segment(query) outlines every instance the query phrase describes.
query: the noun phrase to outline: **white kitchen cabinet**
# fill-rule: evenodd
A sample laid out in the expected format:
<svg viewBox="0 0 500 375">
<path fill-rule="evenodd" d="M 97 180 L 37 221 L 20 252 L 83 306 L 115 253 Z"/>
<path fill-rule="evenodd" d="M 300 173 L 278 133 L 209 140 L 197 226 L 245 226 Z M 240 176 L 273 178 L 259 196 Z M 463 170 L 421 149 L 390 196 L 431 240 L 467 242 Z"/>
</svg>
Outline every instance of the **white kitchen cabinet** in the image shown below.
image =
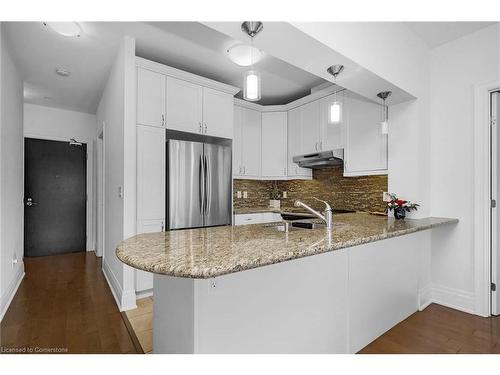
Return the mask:
<svg viewBox="0 0 500 375">
<path fill-rule="evenodd" d="M 335 98 L 334 94 L 328 96 L 320 99 L 319 104 L 320 113 L 319 117 L 320 125 L 320 142 L 318 147 L 320 151 L 324 151 L 344 148 L 343 119 L 343 111 L 345 110 L 343 100 L 343 92 L 337 94 L 336 99 L 341 105 L 341 118 L 339 123 L 330 123 L 329 119 L 330 115 L 330 108 Z"/>
<path fill-rule="evenodd" d="M 203 118 L 204 134 L 212 136 L 227 138 L 233 138 L 233 119 L 234 99 L 232 95 L 209 88 L 203 87 Z"/>
<path fill-rule="evenodd" d="M 234 110 L 234 118 L 233 159 L 233 178 L 256 179 L 261 178 L 261 130 L 261 125 L 262 117 L 260 112 L 242 107 L 236 106 Z"/>
<path fill-rule="evenodd" d="M 138 67 L 137 71 L 137 124 L 159 127 L 165 127 L 165 76 L 162 74 Z"/>
<path fill-rule="evenodd" d="M 293 157 L 302 154 L 301 149 L 301 137 L 302 139 L 301 122 L 302 111 L 301 106 L 288 111 L 287 146 L 287 177 L 292 179 L 296 178 L 301 179 L 312 179 L 312 170 L 307 168 L 300 168 L 297 164 L 293 162 Z"/>
<path fill-rule="evenodd" d="M 265 212 L 261 213 L 241 214 L 234 214 L 234 226 L 254 224 L 259 224 L 282 221 L 282 217 L 279 213 L 269 212 Z"/>
<path fill-rule="evenodd" d="M 159 232 L 164 230 L 165 224 L 165 203 L 166 189 L 165 149 L 166 145 L 165 140 L 165 129 L 147 126 L 137 125 L 137 233 Z M 148 289 L 152 289 L 152 274 L 140 271 L 136 271 L 136 291 L 140 292 Z"/>
<path fill-rule="evenodd" d="M 387 136 L 381 133 L 380 121 L 382 114 L 382 106 L 363 99 L 346 96 L 344 100 L 345 104 L 344 111 L 344 119 L 346 135 L 345 137 L 344 162 L 344 176 L 353 176 L 383 174 L 387 174 Z"/>
<path fill-rule="evenodd" d="M 261 174 L 263 178 L 281 179 L 287 176 L 287 112 L 264 112 L 262 115 L 262 165 Z"/>
<path fill-rule="evenodd" d="M 301 154 L 308 154 L 320 151 L 320 124 L 319 101 L 317 100 L 303 105 L 301 111 L 301 133 L 300 146 Z"/>
<path fill-rule="evenodd" d="M 166 128 L 193 133 L 202 133 L 203 111 L 203 88 L 198 85 L 172 77 L 167 77 L 166 82 L 166 105 L 167 109 L 166 116 Z"/>
</svg>

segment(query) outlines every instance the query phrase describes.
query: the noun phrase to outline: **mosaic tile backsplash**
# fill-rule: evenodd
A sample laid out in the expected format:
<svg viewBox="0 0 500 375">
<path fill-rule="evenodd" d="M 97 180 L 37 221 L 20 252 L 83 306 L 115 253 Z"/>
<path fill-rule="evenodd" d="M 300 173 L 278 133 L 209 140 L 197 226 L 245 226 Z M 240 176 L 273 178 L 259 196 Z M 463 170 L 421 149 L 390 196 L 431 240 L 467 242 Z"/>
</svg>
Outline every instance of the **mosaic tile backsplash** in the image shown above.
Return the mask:
<svg viewBox="0 0 500 375">
<path fill-rule="evenodd" d="M 387 175 L 364 176 L 358 177 L 343 177 L 343 166 L 339 166 L 326 169 L 313 170 L 313 180 L 305 180 L 276 181 L 278 188 L 281 192 L 286 191 L 288 195 L 287 198 L 281 198 L 281 205 L 282 209 L 292 208 L 295 200 L 299 199 L 315 208 L 322 209 L 321 205 L 311 197 L 316 197 L 330 203 L 333 208 L 367 212 L 384 212 L 385 204 L 382 200 L 382 193 L 388 190 L 388 180 Z M 265 207 L 269 205 L 269 199 L 270 191 L 275 182 L 269 181 L 246 180 L 234 179 L 233 184 L 234 195 L 233 200 L 234 208 L 244 208 Z M 237 191 L 247 191 L 248 199 L 237 198 Z"/>
</svg>

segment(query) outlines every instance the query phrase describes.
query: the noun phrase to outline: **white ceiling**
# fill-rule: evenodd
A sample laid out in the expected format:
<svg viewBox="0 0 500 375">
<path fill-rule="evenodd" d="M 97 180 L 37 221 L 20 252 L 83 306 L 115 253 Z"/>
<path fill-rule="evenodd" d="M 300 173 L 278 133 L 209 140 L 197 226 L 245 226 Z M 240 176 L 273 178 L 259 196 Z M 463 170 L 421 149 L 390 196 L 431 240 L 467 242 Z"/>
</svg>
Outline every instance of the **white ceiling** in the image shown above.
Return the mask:
<svg viewBox="0 0 500 375">
<path fill-rule="evenodd" d="M 136 38 L 136 55 L 242 88 L 243 74 L 247 68 L 239 66 L 230 61 L 225 53 L 228 47 L 237 42 L 227 36 L 196 22 L 166 22 L 152 23 L 130 22 L 82 22 L 83 35 L 78 38 L 62 37 L 39 22 L 8 22 L 6 26 L 6 35 L 25 82 L 25 102 L 90 113 L 95 113 L 122 37 L 128 35 Z M 259 104 L 284 104 L 308 94 L 311 88 L 326 81 L 267 54 L 255 67 L 261 71 L 262 81 L 262 99 Z M 70 77 L 61 77 L 55 73 L 56 66 L 71 71 Z"/>
<path fill-rule="evenodd" d="M 89 113 L 95 113 L 106 81 L 120 42 L 121 36 L 101 30 L 88 23 L 82 23 L 83 33 L 80 38 L 70 38 L 61 36 L 39 22 L 6 22 L 5 33 L 15 59 L 20 68 L 25 84 L 25 102 Z M 70 77 L 61 77 L 55 73 L 56 67 L 63 68 L 71 72 Z"/>
<path fill-rule="evenodd" d="M 433 48 L 479 30 L 495 23 L 496 22 L 404 22 L 403 24 L 405 25 L 416 34 L 431 48 Z"/>
</svg>

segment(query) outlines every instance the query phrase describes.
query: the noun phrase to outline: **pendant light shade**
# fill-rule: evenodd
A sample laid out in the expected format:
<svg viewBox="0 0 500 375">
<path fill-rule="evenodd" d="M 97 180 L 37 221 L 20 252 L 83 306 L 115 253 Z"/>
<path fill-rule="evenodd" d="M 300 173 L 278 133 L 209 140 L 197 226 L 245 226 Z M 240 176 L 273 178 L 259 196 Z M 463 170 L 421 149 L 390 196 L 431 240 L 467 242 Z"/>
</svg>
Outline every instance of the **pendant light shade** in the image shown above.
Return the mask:
<svg viewBox="0 0 500 375">
<path fill-rule="evenodd" d="M 385 91 L 377 94 L 377 96 L 383 100 L 383 115 L 382 120 L 380 123 L 381 134 L 383 135 L 387 135 L 389 130 L 388 127 L 388 108 L 386 104 L 386 99 L 393 93 L 390 91 Z"/>
<path fill-rule="evenodd" d="M 250 101 L 257 101 L 261 99 L 261 77 L 259 71 L 251 70 L 244 73 L 244 99 Z"/>
<path fill-rule="evenodd" d="M 338 124 L 341 122 L 342 114 L 342 103 L 338 100 L 337 95 L 337 89 L 334 94 L 333 102 L 331 102 L 329 109 L 329 113 L 328 120 L 329 124 Z M 333 65 L 327 69 L 327 72 L 334 77 L 334 83 L 336 86 L 336 80 L 338 75 L 343 71 L 344 67 L 343 65 Z"/>
<path fill-rule="evenodd" d="M 253 68 L 253 64 L 255 63 L 254 56 L 253 38 L 263 29 L 263 24 L 259 21 L 245 21 L 241 26 L 242 31 L 249 35 L 251 39 L 251 69 L 244 74 L 243 95 L 244 99 L 250 101 L 259 101 L 261 98 L 261 76 L 259 72 Z"/>
</svg>

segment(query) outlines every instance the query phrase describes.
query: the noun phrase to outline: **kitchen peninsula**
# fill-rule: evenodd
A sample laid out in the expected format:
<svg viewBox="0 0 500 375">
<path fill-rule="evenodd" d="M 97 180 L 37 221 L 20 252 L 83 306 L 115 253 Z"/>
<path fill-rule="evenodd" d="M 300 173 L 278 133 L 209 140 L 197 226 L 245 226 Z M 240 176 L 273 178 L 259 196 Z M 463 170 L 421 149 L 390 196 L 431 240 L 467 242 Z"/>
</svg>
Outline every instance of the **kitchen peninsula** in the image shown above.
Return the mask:
<svg viewBox="0 0 500 375">
<path fill-rule="evenodd" d="M 154 340 L 153 349 L 155 353 L 350 353 L 358 351 L 374 339 L 418 309 L 418 263 L 421 241 L 425 241 L 425 230 L 458 222 L 454 219 L 433 218 L 399 221 L 387 217 L 360 213 L 334 215 L 334 230 L 293 228 L 289 233 L 282 232 L 280 224 L 261 224 L 242 226 L 230 226 L 141 234 L 121 242 L 117 248 L 116 254 L 121 261 L 135 268 L 154 273 Z"/>
</svg>

